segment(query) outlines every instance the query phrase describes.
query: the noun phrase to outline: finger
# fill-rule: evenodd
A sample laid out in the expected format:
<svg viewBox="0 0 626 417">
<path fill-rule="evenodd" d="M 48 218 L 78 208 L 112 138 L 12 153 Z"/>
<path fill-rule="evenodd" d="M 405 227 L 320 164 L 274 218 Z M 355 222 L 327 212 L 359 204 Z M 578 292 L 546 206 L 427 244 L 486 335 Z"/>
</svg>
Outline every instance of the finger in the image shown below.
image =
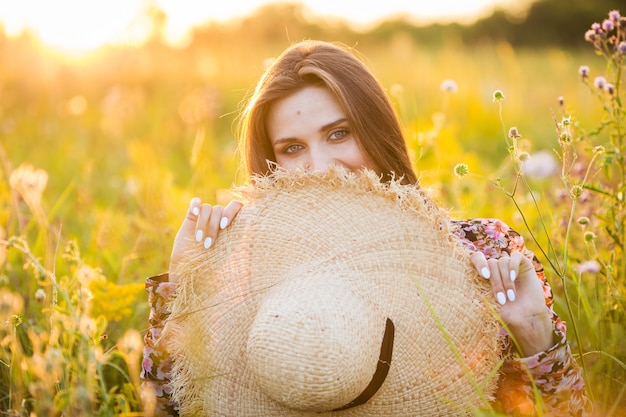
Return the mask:
<svg viewBox="0 0 626 417">
<path fill-rule="evenodd" d="M 516 295 L 514 282 L 510 280 L 511 262 L 511 258 L 508 256 L 502 256 L 498 261 L 499 274 L 501 278 L 502 283 L 507 299 L 511 302 L 515 301 Z"/>
<path fill-rule="evenodd" d="M 232 200 L 224 209 L 222 214 L 222 218 L 220 220 L 220 229 L 223 229 L 229 225 L 238 213 L 243 206 L 243 202 L 236 200 Z"/>
<path fill-rule="evenodd" d="M 513 252 L 510 259 L 509 266 L 509 281 L 514 282 L 520 274 L 520 269 L 521 263 L 525 257 L 522 253 L 518 252 Z"/>
<path fill-rule="evenodd" d="M 490 279 L 493 292 L 497 301 L 501 305 L 506 304 L 507 299 L 505 293 L 505 289 L 502 281 L 501 270 L 500 272 L 499 261 L 496 259 L 490 259 L 487 261 L 491 275 L 491 279 Z"/>
<path fill-rule="evenodd" d="M 206 236 L 204 242 L 204 247 L 207 249 L 211 247 L 215 241 L 217 237 L 219 230 L 220 223 L 223 216 L 223 212 L 224 208 L 220 205 L 216 205 L 212 207 L 211 217 L 208 220 L 206 227 Z"/>
<path fill-rule="evenodd" d="M 186 218 L 191 221 L 196 222 L 198 216 L 200 212 L 201 201 L 199 197 L 195 197 L 191 199 L 188 211 L 187 212 L 187 216 Z"/>
<path fill-rule="evenodd" d="M 483 278 L 488 279 L 491 277 L 490 269 L 486 258 L 484 254 L 480 251 L 476 251 L 471 254 L 470 259 L 476 269 Z"/>
<path fill-rule="evenodd" d="M 191 199 L 189 207 L 187 211 L 186 216 L 179 230 L 178 234 L 181 236 L 194 236 L 197 222 L 197 217 L 199 213 L 199 208 L 202 201 L 198 198 Z"/>
<path fill-rule="evenodd" d="M 205 241 L 207 234 L 208 230 L 207 225 L 212 214 L 213 208 L 210 204 L 205 203 L 200 206 L 199 210 L 199 214 L 197 217 L 195 232 L 195 237 L 196 241 L 201 243 Z"/>
</svg>

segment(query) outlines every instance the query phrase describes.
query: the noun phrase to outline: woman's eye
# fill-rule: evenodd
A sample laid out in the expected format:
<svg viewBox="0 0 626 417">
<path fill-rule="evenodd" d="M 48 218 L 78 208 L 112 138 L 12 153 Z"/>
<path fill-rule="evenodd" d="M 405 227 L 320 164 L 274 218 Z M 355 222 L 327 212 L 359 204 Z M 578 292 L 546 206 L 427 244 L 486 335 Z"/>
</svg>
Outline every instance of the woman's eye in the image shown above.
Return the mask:
<svg viewBox="0 0 626 417">
<path fill-rule="evenodd" d="M 336 140 L 344 138 L 345 136 L 349 134 L 349 131 L 346 129 L 339 129 L 334 131 L 333 131 L 330 136 L 331 141 L 332 140 Z"/>
<path fill-rule="evenodd" d="M 303 149 L 303 146 L 299 144 L 293 144 L 288 146 L 283 149 L 283 153 L 288 154 L 292 154 L 297 152 L 302 149 Z"/>
</svg>

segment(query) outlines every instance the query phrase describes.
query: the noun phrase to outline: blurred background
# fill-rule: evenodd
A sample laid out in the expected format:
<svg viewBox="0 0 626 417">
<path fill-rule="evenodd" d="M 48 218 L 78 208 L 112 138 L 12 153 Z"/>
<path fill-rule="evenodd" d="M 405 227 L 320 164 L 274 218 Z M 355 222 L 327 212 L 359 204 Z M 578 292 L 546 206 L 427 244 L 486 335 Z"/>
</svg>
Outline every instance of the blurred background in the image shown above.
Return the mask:
<svg viewBox="0 0 626 417">
<path fill-rule="evenodd" d="M 587 88 L 580 83 L 579 66 L 586 65 L 599 75 L 607 66 L 583 37 L 590 25 L 606 18 L 608 11 L 625 7 L 622 0 L 465 0 L 356 2 L 324 1 L 282 2 L 253 1 L 129 0 L 86 1 L 74 0 L 24 0 L 0 2 L 0 239 L 22 235 L 29 243 L 29 251 L 43 269 L 71 277 L 86 264 L 100 279 L 91 288 L 89 316 L 105 318 L 97 331 L 108 336 L 99 341 L 107 352 L 132 328 L 142 334 L 147 329 L 147 306 L 143 289 L 144 278 L 167 270 L 172 240 L 193 195 L 215 203 L 229 200 L 228 188 L 243 181 L 238 169 L 237 143 L 233 134 L 239 108 L 270 61 L 291 43 L 304 39 L 339 41 L 356 48 L 391 96 L 405 126 L 409 145 L 423 185 L 456 217 L 499 217 L 525 233 L 524 221 L 541 229 L 541 215 L 522 216 L 506 195 L 494 191 L 492 182 L 512 177 L 505 132 L 515 125 L 523 135 L 525 149 L 532 155 L 556 147 L 555 121 L 573 114 L 580 125 L 592 126 L 602 119 L 602 107 L 594 104 Z M 35 317 L 21 327 L 37 333 L 35 323 L 48 315 L 46 308 L 54 291 L 45 279 L 24 269 L 24 251 L 2 251 L 0 287 L 21 295 L 21 315 Z M 563 197 L 559 185 L 547 186 L 535 195 L 521 195 L 519 205 L 535 208 L 534 196 L 556 225 L 562 220 L 549 207 Z M 548 151 L 548 157 L 529 178 L 540 185 L 552 184 L 559 161 Z M 33 199 L 19 199 L 9 178 L 19 170 Z M 462 162 L 473 175 L 460 181 L 453 168 Z M 69 241 L 75 251 L 66 265 L 60 260 Z M 504 92 L 505 100 L 499 105 L 492 100 L 495 89 Z M 534 250 L 548 238 L 542 236 L 528 244 Z M 4 393 L 0 405 L 16 408 Z M 561 298 L 557 297 L 557 309 L 564 309 Z"/>
</svg>

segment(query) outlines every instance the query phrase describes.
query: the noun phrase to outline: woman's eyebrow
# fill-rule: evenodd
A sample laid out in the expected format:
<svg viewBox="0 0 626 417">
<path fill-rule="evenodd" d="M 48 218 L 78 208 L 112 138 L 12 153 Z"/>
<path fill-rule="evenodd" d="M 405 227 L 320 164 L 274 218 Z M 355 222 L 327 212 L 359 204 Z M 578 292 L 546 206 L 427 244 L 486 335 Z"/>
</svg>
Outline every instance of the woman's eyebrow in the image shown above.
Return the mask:
<svg viewBox="0 0 626 417">
<path fill-rule="evenodd" d="M 347 118 L 343 117 L 342 118 L 324 125 L 320 127 L 319 132 L 324 132 L 336 126 L 346 122 Z M 295 137 L 282 137 L 284 138 L 279 138 L 275 140 L 270 140 L 273 146 L 279 145 L 286 142 L 289 142 L 295 139 Z"/>
<path fill-rule="evenodd" d="M 319 130 L 321 132 L 326 131 L 334 127 L 347 121 L 348 120 L 344 117 L 345 118 L 341 118 L 335 121 L 322 126 Z"/>
</svg>

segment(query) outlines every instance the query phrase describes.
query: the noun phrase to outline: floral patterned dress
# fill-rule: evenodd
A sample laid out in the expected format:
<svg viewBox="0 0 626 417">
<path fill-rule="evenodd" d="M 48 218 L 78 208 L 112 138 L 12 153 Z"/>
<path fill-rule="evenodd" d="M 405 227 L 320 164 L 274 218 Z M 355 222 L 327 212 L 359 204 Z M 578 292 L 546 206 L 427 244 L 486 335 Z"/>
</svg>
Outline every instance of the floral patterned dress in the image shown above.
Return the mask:
<svg viewBox="0 0 626 417">
<path fill-rule="evenodd" d="M 586 395 L 581 371 L 572 355 L 566 336 L 566 324 L 553 312 L 553 294 L 544 274 L 543 267 L 531 251 L 527 249 L 521 236 L 500 220 L 494 219 L 474 219 L 461 221 L 452 221 L 451 230 L 468 249 L 482 252 L 489 259 L 519 251 L 533 261 L 537 275 L 543 286 L 547 308 L 554 324 L 554 347 L 529 357 L 520 358 L 510 341 L 505 345 L 505 361 L 503 365 L 493 407 L 496 411 L 512 416 L 591 416 L 591 404 Z M 178 406 L 171 398 L 170 381 L 172 360 L 167 351 L 158 343 L 164 323 L 168 317 L 167 305 L 175 293 L 176 285 L 168 281 L 167 273 L 146 279 L 146 287 L 150 309 L 150 327 L 146 335 L 141 377 L 143 382 L 143 393 L 147 416 L 154 409 L 154 416 L 178 416 Z M 539 394 L 541 401 L 535 400 Z"/>
</svg>

